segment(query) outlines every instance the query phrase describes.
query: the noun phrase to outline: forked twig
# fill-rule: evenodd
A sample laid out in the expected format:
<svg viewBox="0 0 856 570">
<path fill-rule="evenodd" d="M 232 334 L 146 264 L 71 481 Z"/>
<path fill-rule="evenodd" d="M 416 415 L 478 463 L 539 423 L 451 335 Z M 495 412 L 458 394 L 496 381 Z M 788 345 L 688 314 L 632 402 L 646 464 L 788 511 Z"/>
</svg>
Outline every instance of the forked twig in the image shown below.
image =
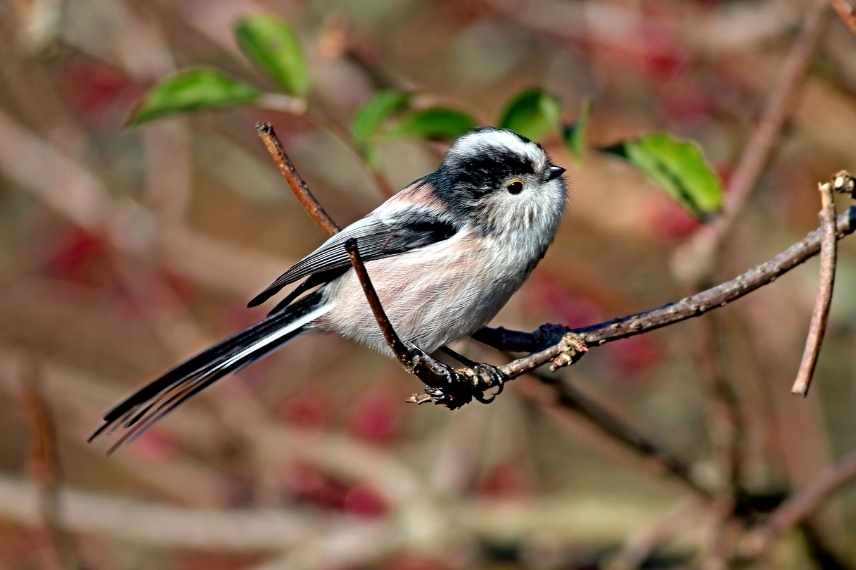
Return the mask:
<svg viewBox="0 0 856 570">
<path fill-rule="evenodd" d="M 658 308 L 575 329 L 559 325 L 544 325 L 533 333 L 485 328 L 474 334 L 474 338 L 501 350 L 531 353 L 497 368 L 506 380 L 511 380 L 549 363 L 554 369 L 575 363 L 590 347 L 644 333 L 698 316 L 726 305 L 771 282 L 818 253 L 824 232 L 822 228 L 810 233 L 803 239 L 769 260 L 724 283 Z M 270 124 L 260 122 L 258 130 L 272 156 L 300 202 L 315 221 L 330 233 L 338 232 L 338 227 L 320 205 L 289 159 Z M 455 371 L 415 348 L 407 348 L 411 353 L 401 349 L 403 342 L 399 337 L 397 350 L 391 343 L 391 348 L 401 362 L 430 388 L 445 390 L 456 380 L 450 378 L 450 372 L 463 373 L 471 378 L 478 375 L 472 368 Z M 382 306 L 371 284 L 354 243 L 348 251 L 369 300 L 377 317 Z M 835 238 L 840 239 L 856 230 L 853 209 L 835 220 Z M 488 382 L 474 381 L 469 387 L 474 397 L 493 385 Z M 381 319 L 378 323 L 388 341 L 396 339 L 386 336 L 393 331 L 390 323 Z M 420 354 L 414 361 L 414 350 Z"/>
<path fill-rule="evenodd" d="M 379 327 L 392 351 L 408 371 L 420 378 L 432 395 L 415 395 L 409 400 L 417 404 L 433 400 L 453 409 L 468 402 L 473 398 L 486 402 L 491 400 L 484 397 L 484 393 L 498 385 L 482 371 L 472 367 L 454 369 L 435 359 L 416 347 L 409 347 L 399 338 L 387 316 L 366 269 L 359 255 L 358 245 L 355 240 L 348 240 L 346 247 L 351 261 Z M 287 154 L 272 125 L 267 122 L 259 122 L 256 127 L 258 134 L 276 165 L 299 202 L 315 222 L 331 235 L 339 232 L 339 227 L 319 203 Z M 516 360 L 495 370 L 506 379 L 515 378 L 546 363 L 552 363 L 553 369 L 573 363 L 581 357 L 587 349 L 572 333 L 566 333 L 557 341 L 557 349 L 548 354 L 534 354 L 529 357 Z"/>
<path fill-rule="evenodd" d="M 701 315 L 724 306 L 768 284 L 818 253 L 822 242 L 841 239 L 856 231 L 856 207 L 827 223 L 767 261 L 726 282 L 658 308 L 575 329 L 559 325 L 543 325 L 531 333 L 499 329 L 484 328 L 472 336 L 478 340 L 502 350 L 529 353 L 498 368 L 506 381 L 530 372 L 547 363 L 554 369 L 575 363 L 590 347 L 648 332 Z M 417 403 L 431 401 L 452 408 L 461 406 L 491 387 L 471 368 L 453 369 L 408 344 L 398 336 L 383 307 L 359 253 L 358 242 L 349 239 L 345 245 L 356 273 L 379 327 L 391 349 L 407 370 L 422 380 L 428 394 L 414 397 L 410 400 Z M 565 399 L 559 391 L 562 407 L 580 415 L 599 427 L 604 434 L 643 457 L 647 457 L 684 484 L 702 499 L 710 499 L 711 492 L 691 478 L 688 466 L 655 446 L 622 423 L 592 407 L 587 399 L 573 392 L 567 392 Z M 805 516 L 845 482 L 854 477 L 850 460 L 821 480 L 811 489 L 785 504 L 778 518 L 789 524 Z M 846 173 L 840 173 L 833 184 L 836 190 L 853 193 L 856 183 Z M 294 192 L 320 209 L 319 205 L 307 188 L 305 194 Z M 306 209 L 319 224 L 312 207 Z M 289 172 L 297 173 L 292 163 Z M 286 155 L 279 144 L 279 152 Z"/>
</svg>

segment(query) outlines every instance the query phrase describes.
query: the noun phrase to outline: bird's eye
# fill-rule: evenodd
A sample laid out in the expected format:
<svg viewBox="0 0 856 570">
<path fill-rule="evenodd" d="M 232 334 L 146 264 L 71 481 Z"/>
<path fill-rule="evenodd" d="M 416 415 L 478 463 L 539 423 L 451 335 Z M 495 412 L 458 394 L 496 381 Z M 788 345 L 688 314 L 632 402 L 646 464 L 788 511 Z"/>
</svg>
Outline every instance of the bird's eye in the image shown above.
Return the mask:
<svg viewBox="0 0 856 570">
<path fill-rule="evenodd" d="M 507 191 L 511 194 L 516 195 L 522 192 L 524 186 L 522 180 L 516 179 L 509 182 L 506 186 Z"/>
</svg>

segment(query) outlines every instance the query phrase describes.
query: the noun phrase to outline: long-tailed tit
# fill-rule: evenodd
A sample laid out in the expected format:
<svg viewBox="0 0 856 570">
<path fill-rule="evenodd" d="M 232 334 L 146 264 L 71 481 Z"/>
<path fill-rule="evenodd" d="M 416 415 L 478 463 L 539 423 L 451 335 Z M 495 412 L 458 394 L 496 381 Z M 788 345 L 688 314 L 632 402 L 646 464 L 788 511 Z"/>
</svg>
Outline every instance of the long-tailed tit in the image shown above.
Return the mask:
<svg viewBox="0 0 856 570">
<path fill-rule="evenodd" d="M 331 332 L 359 342 L 385 354 L 391 355 L 350 263 L 344 244 L 354 238 L 390 321 L 402 339 L 429 353 L 455 340 L 472 334 L 495 316 L 543 257 L 557 230 L 566 200 L 564 169 L 553 164 L 541 146 L 507 130 L 484 128 L 465 134 L 451 146 L 438 169 L 407 186 L 363 218 L 343 229 L 294 265 L 248 303 L 252 307 L 263 303 L 289 285 L 303 279 L 302 283 L 277 304 L 265 319 L 179 364 L 108 411 L 90 440 L 113 425 L 127 429 L 118 443 L 139 434 L 170 411 L 221 378 L 275 351 L 300 334 L 312 331 Z"/>
</svg>

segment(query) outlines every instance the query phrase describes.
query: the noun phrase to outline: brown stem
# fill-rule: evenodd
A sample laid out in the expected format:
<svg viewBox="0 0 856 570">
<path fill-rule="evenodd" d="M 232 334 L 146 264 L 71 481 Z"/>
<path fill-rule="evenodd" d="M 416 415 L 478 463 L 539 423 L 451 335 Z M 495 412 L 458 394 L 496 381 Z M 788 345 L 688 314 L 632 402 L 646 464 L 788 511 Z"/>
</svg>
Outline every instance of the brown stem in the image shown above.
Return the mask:
<svg viewBox="0 0 856 570">
<path fill-rule="evenodd" d="M 720 499 L 733 506 L 735 495 L 738 491 L 741 478 L 741 452 L 743 440 L 743 418 L 740 412 L 739 399 L 724 370 L 724 364 L 722 320 L 714 314 L 698 323 L 698 347 L 695 355 L 697 363 L 698 376 L 703 393 L 703 404 L 708 434 L 719 470 L 719 491 Z"/>
<path fill-rule="evenodd" d="M 746 550 L 749 555 L 759 555 L 782 533 L 803 521 L 821 508 L 830 497 L 846 485 L 856 480 L 856 451 L 852 451 L 835 464 L 829 467 L 805 488 L 793 495 L 778 507 L 762 526 L 756 528 L 748 534 L 746 542 Z"/>
<path fill-rule="evenodd" d="M 770 283 L 819 253 L 823 230 L 817 229 L 769 260 L 730 280 L 695 294 L 657 308 L 578 328 L 571 328 L 559 325 L 547 325 L 533 333 L 485 328 L 473 335 L 478 340 L 499 349 L 517 352 L 535 352 L 508 365 L 521 373 L 545 363 L 560 352 L 558 342 L 565 333 L 575 333 L 590 347 L 642 334 L 689 319 L 697 317 L 726 305 Z M 856 208 L 850 208 L 847 212 L 839 215 L 836 221 L 836 238 L 842 239 L 856 230 Z"/>
<path fill-rule="evenodd" d="M 412 357 L 411 352 L 401 340 L 390 321 L 383 307 L 360 255 L 357 240 L 352 238 L 346 241 L 345 247 L 350 257 L 352 265 L 375 318 L 387 343 L 398 359 L 406 368 L 409 364 Z"/>
<path fill-rule="evenodd" d="M 824 337 L 830 309 L 836 271 L 837 243 L 835 232 L 835 208 L 833 196 L 833 182 L 826 182 L 818 185 L 821 201 L 820 217 L 822 236 L 820 260 L 819 287 L 800 365 L 791 392 L 796 395 L 807 396 L 816 366 Z"/>
<path fill-rule="evenodd" d="M 653 467 L 657 472 L 666 473 L 682 484 L 698 497 L 706 501 L 713 500 L 712 493 L 693 477 L 690 466 L 667 450 L 662 447 L 620 418 L 593 400 L 566 381 L 535 371 L 530 374 L 543 383 L 553 387 L 557 396 L 557 403 L 565 410 L 571 411 L 585 420 L 600 433 L 617 442 L 648 466 Z"/>
<path fill-rule="evenodd" d="M 59 567 L 70 570 L 81 567 L 76 554 L 76 547 L 73 540 L 63 527 L 62 506 L 60 496 L 63 479 L 59 456 L 56 427 L 51 409 L 45 399 L 42 389 L 41 366 L 34 358 L 27 358 L 25 371 L 21 376 L 21 386 L 26 414 L 31 428 L 31 444 L 30 463 L 32 476 L 39 486 L 39 508 L 52 553 Z"/>
<path fill-rule="evenodd" d="M 470 402 L 473 397 L 488 402 L 481 394 L 494 386 L 489 380 L 480 376 L 474 368 L 454 369 L 435 359 L 417 347 L 406 345 L 400 338 L 388 318 L 359 253 L 357 240 L 350 239 L 345 242 L 345 247 L 350 257 L 352 265 L 378 325 L 390 349 L 408 372 L 416 376 L 426 385 L 428 394 L 412 396 L 409 401 L 418 404 L 433 401 L 453 409 Z"/>
<path fill-rule="evenodd" d="M 543 364 L 552 363 L 554 368 L 572 364 L 582 356 L 589 347 L 640 334 L 698 316 L 726 305 L 771 282 L 818 253 L 825 227 L 810 233 L 802 240 L 765 262 L 724 283 L 658 308 L 577 329 L 554 325 L 544 325 L 534 333 L 485 328 L 475 334 L 475 338 L 502 350 L 531 353 L 498 368 L 508 380 L 532 372 Z M 650 459 L 703 498 L 712 498 L 710 491 L 697 483 L 691 476 L 689 467 L 595 405 L 572 388 L 561 384 L 557 389 L 560 404 L 592 423 L 603 433 L 640 457 Z M 397 334 L 387 316 L 360 256 L 357 240 L 348 240 L 345 245 L 353 267 L 386 341 L 398 359 L 408 371 L 416 375 L 429 387 L 448 387 L 450 369 L 423 353 L 407 347 Z M 835 220 L 833 237 L 841 239 L 856 230 L 856 209 L 852 209 Z M 848 191 L 853 191 L 852 180 L 848 178 Z M 320 220 L 307 208 L 314 220 Z M 477 391 L 482 388 L 477 385 L 470 389 Z M 548 377 L 538 376 L 543 381 L 549 381 Z"/>
<path fill-rule="evenodd" d="M 330 235 L 337 233 L 340 229 L 317 200 L 285 151 L 271 123 L 267 122 L 261 122 L 256 125 L 257 133 L 283 177 L 299 202 L 316 223 Z"/>
<path fill-rule="evenodd" d="M 791 113 L 791 102 L 801 86 L 801 81 L 815 52 L 828 8 L 824 2 L 813 0 L 813 5 L 806 8 L 800 33 L 791 46 L 776 81 L 770 87 L 759 122 L 742 153 L 729 184 L 722 216 L 696 235 L 694 240 L 678 252 L 674 269 L 689 291 L 711 286 L 720 263 L 722 246 L 774 153 L 784 127 Z M 696 353 L 700 382 L 704 390 L 705 415 L 721 479 L 720 494 L 722 505 L 719 529 L 711 534 L 713 551 L 722 551 L 727 534 L 725 521 L 734 505 L 734 497 L 739 491 L 742 466 L 742 417 L 734 390 L 723 367 L 723 356 L 719 344 L 720 338 L 716 331 L 718 319 L 712 318 L 700 324 L 701 338 Z"/>
</svg>

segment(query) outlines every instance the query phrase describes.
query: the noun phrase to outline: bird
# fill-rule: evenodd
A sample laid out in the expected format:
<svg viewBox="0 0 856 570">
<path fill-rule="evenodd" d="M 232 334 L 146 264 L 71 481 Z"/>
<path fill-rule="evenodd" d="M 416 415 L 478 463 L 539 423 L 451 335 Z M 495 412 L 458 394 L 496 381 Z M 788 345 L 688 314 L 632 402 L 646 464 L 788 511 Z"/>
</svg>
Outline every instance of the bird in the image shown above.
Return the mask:
<svg viewBox="0 0 856 570">
<path fill-rule="evenodd" d="M 248 303 L 249 308 L 259 306 L 281 292 L 286 286 L 301 281 L 262 320 L 178 364 L 107 411 L 89 442 L 106 431 L 125 430 L 110 451 L 139 436 L 161 418 L 220 379 L 276 351 L 301 334 L 312 332 L 334 333 L 393 357 L 371 310 L 344 245 L 354 239 L 390 322 L 403 340 L 429 354 L 458 339 L 469 336 L 490 321 L 520 287 L 545 254 L 558 229 L 567 200 L 565 169 L 553 163 L 542 145 L 510 130 L 483 126 L 465 133 L 450 145 L 437 169 L 402 188 L 373 211 L 339 231 L 280 275 Z"/>
</svg>

